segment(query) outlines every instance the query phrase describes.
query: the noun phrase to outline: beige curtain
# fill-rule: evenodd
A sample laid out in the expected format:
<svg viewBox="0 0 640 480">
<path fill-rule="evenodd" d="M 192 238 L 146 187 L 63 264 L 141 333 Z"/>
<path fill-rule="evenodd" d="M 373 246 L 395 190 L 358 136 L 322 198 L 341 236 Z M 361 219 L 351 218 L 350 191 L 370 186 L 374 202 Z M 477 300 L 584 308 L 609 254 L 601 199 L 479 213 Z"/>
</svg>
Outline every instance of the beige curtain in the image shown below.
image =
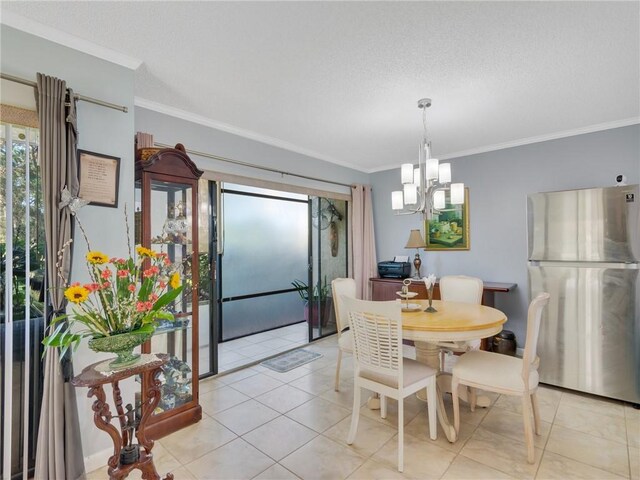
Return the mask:
<svg viewBox="0 0 640 480">
<path fill-rule="evenodd" d="M 44 204 L 46 256 L 46 263 L 49 299 L 52 308 L 48 316 L 48 321 L 65 310 L 66 303 L 63 293 L 64 282 L 58 275 L 59 270 L 65 279 L 69 278 L 71 267 L 71 247 L 65 250 L 58 266 L 58 251 L 72 236 L 72 221 L 69 209 L 59 207 L 62 189 L 66 186 L 72 196 L 76 196 L 78 191 L 76 144 L 76 118 L 74 94 L 67 90 L 65 81 L 38 73 L 36 99 L 40 131 L 40 141 L 39 152 Z M 34 477 L 38 479 L 76 479 L 84 473 L 83 457 L 74 388 L 65 380 L 57 349 L 48 349 L 45 358 L 43 396 L 36 451 L 36 461 Z M 65 368 L 67 380 L 72 376 L 70 361 L 66 361 Z"/>
<path fill-rule="evenodd" d="M 371 298 L 369 278 L 377 276 L 377 266 L 374 231 L 372 202 L 371 195 L 371 187 L 367 185 L 352 185 L 351 220 L 352 273 L 356 283 L 356 294 L 357 298 L 368 300 Z"/>
</svg>

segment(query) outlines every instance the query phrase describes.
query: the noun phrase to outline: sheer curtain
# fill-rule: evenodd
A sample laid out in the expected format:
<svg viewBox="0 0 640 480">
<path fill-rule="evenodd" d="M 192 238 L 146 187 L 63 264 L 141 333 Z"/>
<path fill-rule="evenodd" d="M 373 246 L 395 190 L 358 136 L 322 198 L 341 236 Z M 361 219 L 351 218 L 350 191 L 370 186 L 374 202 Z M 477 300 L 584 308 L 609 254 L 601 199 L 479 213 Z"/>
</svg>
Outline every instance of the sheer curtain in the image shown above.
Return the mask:
<svg viewBox="0 0 640 480">
<path fill-rule="evenodd" d="M 44 204 L 47 280 L 51 310 L 48 314 L 47 324 L 51 319 L 65 311 L 66 303 L 63 293 L 64 283 L 58 274 L 58 268 L 65 279 L 69 278 L 71 263 L 71 248 L 66 248 L 59 261 L 57 252 L 73 236 L 71 215 L 68 208 L 60 207 L 61 193 L 65 186 L 74 197 L 78 192 L 76 145 L 76 115 L 73 91 L 67 90 L 65 81 L 38 73 L 36 99 L 40 130 L 40 161 Z M 84 468 L 75 392 L 73 387 L 65 380 L 57 349 L 48 349 L 45 356 L 43 398 L 39 425 L 34 478 L 39 479 L 76 479 L 84 473 Z M 72 376 L 70 362 L 66 362 L 67 377 Z"/>
<path fill-rule="evenodd" d="M 377 276 L 377 266 L 374 231 L 372 203 L 371 196 L 371 185 L 352 185 L 351 220 L 351 226 L 352 266 L 351 271 L 356 283 L 356 298 L 367 300 L 371 299 L 369 278 Z"/>
</svg>

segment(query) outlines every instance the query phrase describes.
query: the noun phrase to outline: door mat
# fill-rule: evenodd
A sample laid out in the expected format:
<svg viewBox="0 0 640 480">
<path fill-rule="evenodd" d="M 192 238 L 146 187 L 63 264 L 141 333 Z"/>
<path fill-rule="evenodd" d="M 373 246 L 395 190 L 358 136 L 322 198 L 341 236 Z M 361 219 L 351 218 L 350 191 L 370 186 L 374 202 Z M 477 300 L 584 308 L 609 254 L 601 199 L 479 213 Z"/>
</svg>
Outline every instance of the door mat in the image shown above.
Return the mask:
<svg viewBox="0 0 640 480">
<path fill-rule="evenodd" d="M 322 354 L 303 349 L 298 349 L 293 351 L 285 353 L 277 357 L 265 361 L 260 364 L 265 367 L 280 373 L 284 373 L 305 364 L 312 362 L 322 356 Z"/>
</svg>

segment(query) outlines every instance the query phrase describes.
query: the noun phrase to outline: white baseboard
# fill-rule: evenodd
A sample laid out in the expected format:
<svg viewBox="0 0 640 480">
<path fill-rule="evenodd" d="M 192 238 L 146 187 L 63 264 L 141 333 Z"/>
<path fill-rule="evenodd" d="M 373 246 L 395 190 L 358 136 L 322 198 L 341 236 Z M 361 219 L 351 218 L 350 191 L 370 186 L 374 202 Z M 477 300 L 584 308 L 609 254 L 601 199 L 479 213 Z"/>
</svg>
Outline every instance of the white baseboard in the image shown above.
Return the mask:
<svg viewBox="0 0 640 480">
<path fill-rule="evenodd" d="M 91 472 L 101 467 L 105 467 L 105 476 L 106 474 L 106 466 L 108 458 L 113 455 L 113 446 L 85 457 L 84 458 L 85 473 Z"/>
<path fill-rule="evenodd" d="M 522 358 L 524 354 L 524 349 L 522 348 L 517 348 L 516 351 L 516 356 L 520 358 Z"/>
</svg>

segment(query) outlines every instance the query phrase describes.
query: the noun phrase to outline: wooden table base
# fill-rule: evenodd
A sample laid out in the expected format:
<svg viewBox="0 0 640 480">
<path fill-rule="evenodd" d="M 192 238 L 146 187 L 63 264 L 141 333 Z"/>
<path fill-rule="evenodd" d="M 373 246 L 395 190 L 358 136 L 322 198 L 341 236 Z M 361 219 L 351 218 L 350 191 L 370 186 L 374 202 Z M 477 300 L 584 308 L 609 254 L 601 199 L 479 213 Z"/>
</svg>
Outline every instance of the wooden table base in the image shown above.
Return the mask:
<svg viewBox="0 0 640 480">
<path fill-rule="evenodd" d="M 160 397 L 160 383 L 158 377 L 164 364 L 168 361 L 168 356 L 163 354 L 157 355 L 148 355 L 149 361 L 134 366 L 109 372 L 99 371 L 96 367 L 103 366 L 105 362 L 99 362 L 84 369 L 82 373 L 72 380 L 72 384 L 77 387 L 82 386 L 89 387 L 88 398 L 95 397 L 92 407 L 95 425 L 110 436 L 114 445 L 114 454 L 107 460 L 109 480 L 120 480 L 126 478 L 132 470 L 137 469 L 142 472 L 142 480 L 161 480 L 154 464 L 152 450 L 154 441 L 147 438 L 145 432 L 146 423 L 159 403 Z M 150 372 L 152 380 L 146 395 L 147 401 L 141 404 L 140 408 L 141 414 L 140 420 L 135 429 L 135 437 L 139 443 L 133 444 L 132 439 L 133 430 L 127 418 L 135 415 L 135 410 L 124 411 L 119 381 L 144 372 Z M 135 462 L 127 464 L 121 462 L 121 454 L 126 445 L 136 445 L 139 455 Z M 103 386 L 108 383 L 112 385 L 114 406 L 117 414 L 112 415 Z M 115 418 L 119 420 L 119 429 L 110 422 Z M 173 480 L 173 474 L 168 473 L 163 480 Z"/>
<path fill-rule="evenodd" d="M 437 344 L 417 341 L 415 342 L 416 354 L 416 360 L 429 366 L 439 371 L 437 381 L 437 395 L 438 399 L 437 414 L 440 424 L 448 439 L 451 443 L 455 442 L 457 436 L 453 425 L 449 421 L 444 404 L 443 393 L 451 393 L 451 374 L 440 371 L 440 355 L 441 347 Z M 490 398 L 483 396 L 476 397 L 476 405 L 482 407 L 488 407 L 490 404 Z M 467 388 L 461 385 L 458 390 L 460 400 L 468 403 Z M 421 400 L 426 402 L 426 391 L 419 391 L 416 396 Z"/>
</svg>

